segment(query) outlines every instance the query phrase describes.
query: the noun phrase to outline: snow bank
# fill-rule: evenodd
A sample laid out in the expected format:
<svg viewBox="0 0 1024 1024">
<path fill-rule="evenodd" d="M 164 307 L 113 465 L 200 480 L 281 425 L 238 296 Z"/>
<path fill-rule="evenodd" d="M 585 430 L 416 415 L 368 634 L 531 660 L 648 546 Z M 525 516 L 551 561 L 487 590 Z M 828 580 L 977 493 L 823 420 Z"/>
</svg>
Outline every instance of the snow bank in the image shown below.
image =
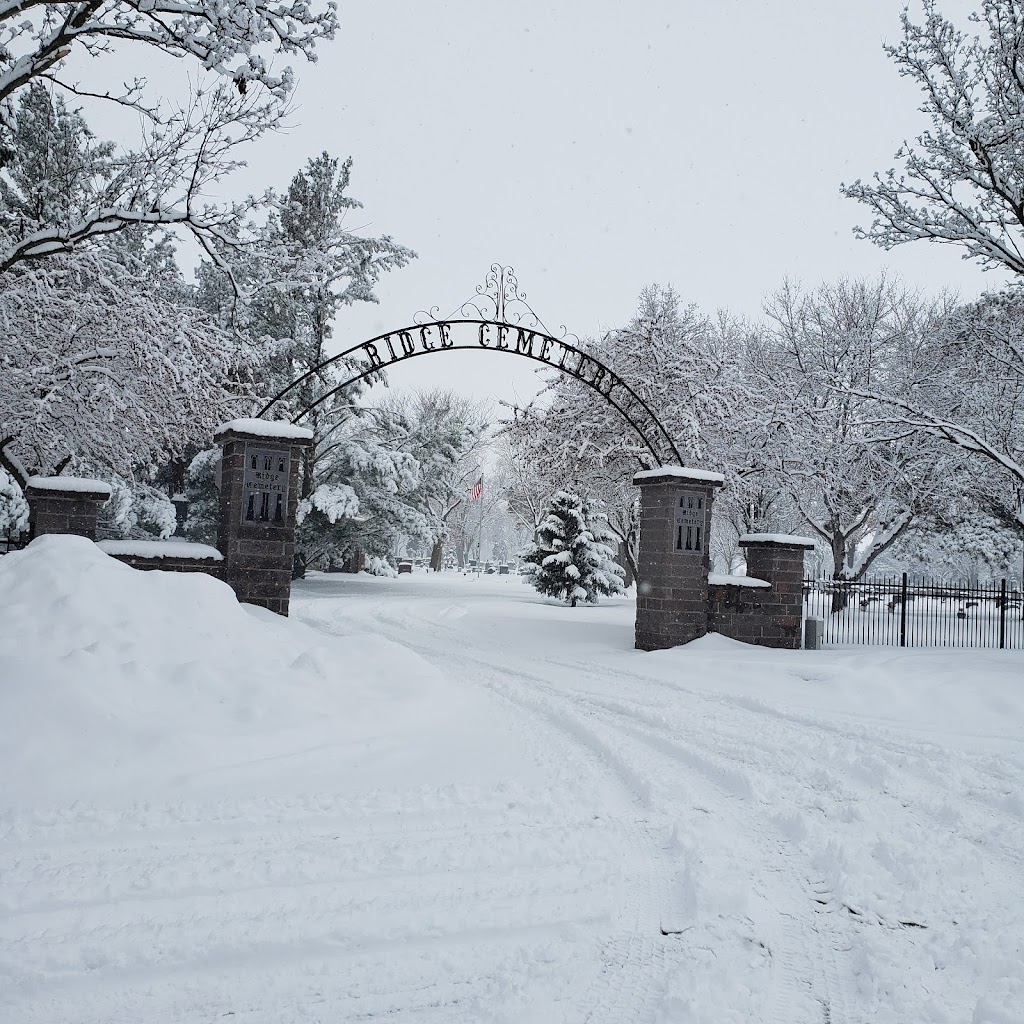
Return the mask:
<svg viewBox="0 0 1024 1024">
<path fill-rule="evenodd" d="M 229 432 L 233 432 L 277 439 L 294 439 L 311 440 L 313 436 L 313 431 L 282 420 L 273 421 L 256 418 L 239 418 L 220 424 L 213 433 L 215 438 Z"/>
<path fill-rule="evenodd" d="M 38 490 L 50 490 L 62 492 L 92 493 L 103 494 L 109 497 L 111 493 L 111 488 L 109 484 L 103 481 L 95 479 L 58 476 L 53 477 L 33 476 L 28 478 L 25 486 Z"/>
<path fill-rule="evenodd" d="M 406 648 L 374 636 L 347 637 L 343 642 L 263 610 L 240 605 L 227 585 L 207 575 L 137 571 L 109 557 L 84 537 L 46 535 L 0 560 L 0 776 L 7 781 L 4 803 L 29 806 L 142 789 L 147 797 L 160 787 L 207 786 L 247 764 L 246 779 L 262 788 L 278 776 L 282 759 L 301 760 L 311 750 L 331 748 L 334 765 L 345 763 L 344 750 L 357 744 L 362 755 L 383 744 L 390 747 L 452 711 L 452 699 L 439 674 Z"/>
<path fill-rule="evenodd" d="M 223 561 L 223 554 L 213 546 L 186 541 L 105 540 L 98 542 L 98 547 L 107 554 L 113 556 L 118 555 L 151 558 L 197 559 Z"/>
</svg>

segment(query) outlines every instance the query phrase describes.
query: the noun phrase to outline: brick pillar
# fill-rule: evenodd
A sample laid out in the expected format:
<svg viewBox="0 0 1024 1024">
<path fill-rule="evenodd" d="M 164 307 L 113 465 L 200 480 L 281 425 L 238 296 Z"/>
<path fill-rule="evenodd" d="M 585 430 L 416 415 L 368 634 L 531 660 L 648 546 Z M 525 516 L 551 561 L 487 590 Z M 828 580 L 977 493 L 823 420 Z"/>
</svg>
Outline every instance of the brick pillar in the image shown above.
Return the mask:
<svg viewBox="0 0 1024 1024">
<path fill-rule="evenodd" d="M 760 638 L 752 641 L 762 646 L 789 649 L 801 649 L 802 642 L 804 554 L 816 546 L 812 539 L 796 536 L 754 534 L 741 536 L 738 543 L 744 552 L 748 575 L 771 583 L 771 591 L 759 591 Z"/>
<path fill-rule="evenodd" d="M 635 474 L 633 481 L 641 490 L 641 510 L 637 589 L 636 648 L 644 650 L 664 649 L 683 644 L 706 634 L 708 613 L 709 538 L 714 491 L 723 485 L 725 479 L 719 474 L 678 467 L 663 467 Z"/>
<path fill-rule="evenodd" d="M 100 481 L 68 477 L 48 477 L 32 476 L 26 483 L 25 496 L 29 504 L 31 536 L 36 537 L 47 534 L 66 534 L 82 536 L 95 541 L 99 508 L 109 500 L 111 493 L 110 486 Z"/>
<path fill-rule="evenodd" d="M 283 422 L 241 418 L 219 426 L 214 436 L 222 449 L 220 479 L 220 514 L 217 545 L 224 556 L 224 578 L 241 602 L 257 605 L 287 616 L 294 554 L 294 537 L 302 450 L 312 445 L 312 432 Z"/>
</svg>

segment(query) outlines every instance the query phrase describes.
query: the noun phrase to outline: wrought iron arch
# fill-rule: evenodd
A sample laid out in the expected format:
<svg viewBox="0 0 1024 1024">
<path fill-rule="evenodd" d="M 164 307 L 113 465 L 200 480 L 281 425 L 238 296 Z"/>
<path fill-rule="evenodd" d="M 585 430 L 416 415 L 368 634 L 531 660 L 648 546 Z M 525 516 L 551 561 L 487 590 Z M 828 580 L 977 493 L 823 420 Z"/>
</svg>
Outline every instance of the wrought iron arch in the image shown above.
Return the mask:
<svg viewBox="0 0 1024 1024">
<path fill-rule="evenodd" d="M 256 415 L 265 416 L 279 402 L 330 366 L 349 360 L 357 360 L 353 373 L 344 380 L 330 386 L 291 418 L 295 424 L 340 392 L 389 368 L 419 357 L 447 351 L 472 351 L 508 354 L 528 359 L 564 373 L 590 388 L 618 412 L 639 437 L 658 466 L 667 463 L 682 464 L 681 456 L 671 436 L 647 403 L 632 387 L 599 360 L 575 346 L 546 332 L 500 320 L 461 318 L 418 323 L 386 333 L 352 346 L 303 373 L 270 399 Z"/>
</svg>

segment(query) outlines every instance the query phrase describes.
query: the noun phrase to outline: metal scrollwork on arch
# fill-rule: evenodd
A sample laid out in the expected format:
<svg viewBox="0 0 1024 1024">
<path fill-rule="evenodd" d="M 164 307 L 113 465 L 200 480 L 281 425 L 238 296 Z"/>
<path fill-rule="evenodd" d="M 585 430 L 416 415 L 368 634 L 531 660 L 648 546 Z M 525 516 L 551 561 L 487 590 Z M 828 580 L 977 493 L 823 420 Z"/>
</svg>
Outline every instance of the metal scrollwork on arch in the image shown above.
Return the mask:
<svg viewBox="0 0 1024 1024">
<path fill-rule="evenodd" d="M 340 363 L 349 373 L 343 381 L 332 380 L 292 418 L 296 423 L 346 389 L 406 361 L 444 351 L 477 351 L 512 355 L 525 358 L 568 375 L 592 390 L 617 411 L 641 439 L 656 465 L 683 463 L 674 441 L 647 402 L 617 373 L 580 347 L 574 335 L 553 336 L 529 305 L 511 268 L 493 263 L 483 284 L 477 287 L 476 296 L 457 308 L 450 317 L 438 318 L 435 307 L 428 313 L 417 314 L 412 324 L 351 346 L 300 375 L 277 394 L 256 415 L 263 416 L 273 412 L 275 406 L 311 380 L 323 378 L 323 370 Z"/>
<path fill-rule="evenodd" d="M 446 318 L 439 317 L 440 307 L 434 306 L 428 311 L 421 311 L 414 315 L 414 322 L 418 325 L 442 320 L 471 319 L 482 321 L 499 322 L 542 331 L 548 335 L 554 335 L 528 301 L 526 292 L 521 289 L 513 267 L 493 262 L 482 283 L 476 286 L 474 295 L 458 306 Z M 578 344 L 580 339 L 561 324 L 559 338 L 572 338 Z"/>
</svg>

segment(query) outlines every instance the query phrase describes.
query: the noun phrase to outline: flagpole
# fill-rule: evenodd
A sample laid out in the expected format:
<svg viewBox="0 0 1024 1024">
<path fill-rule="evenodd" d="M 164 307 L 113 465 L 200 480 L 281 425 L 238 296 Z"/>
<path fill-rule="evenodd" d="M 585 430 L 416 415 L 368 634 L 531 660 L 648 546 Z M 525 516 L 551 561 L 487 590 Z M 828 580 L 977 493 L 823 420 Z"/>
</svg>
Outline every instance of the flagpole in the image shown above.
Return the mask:
<svg viewBox="0 0 1024 1024">
<path fill-rule="evenodd" d="M 481 472 L 480 478 L 481 484 L 480 498 L 479 496 L 480 506 L 480 512 L 478 526 L 477 557 L 477 570 L 478 578 L 482 573 L 482 527 L 484 514 L 484 509 L 482 483 L 483 476 Z"/>
</svg>

